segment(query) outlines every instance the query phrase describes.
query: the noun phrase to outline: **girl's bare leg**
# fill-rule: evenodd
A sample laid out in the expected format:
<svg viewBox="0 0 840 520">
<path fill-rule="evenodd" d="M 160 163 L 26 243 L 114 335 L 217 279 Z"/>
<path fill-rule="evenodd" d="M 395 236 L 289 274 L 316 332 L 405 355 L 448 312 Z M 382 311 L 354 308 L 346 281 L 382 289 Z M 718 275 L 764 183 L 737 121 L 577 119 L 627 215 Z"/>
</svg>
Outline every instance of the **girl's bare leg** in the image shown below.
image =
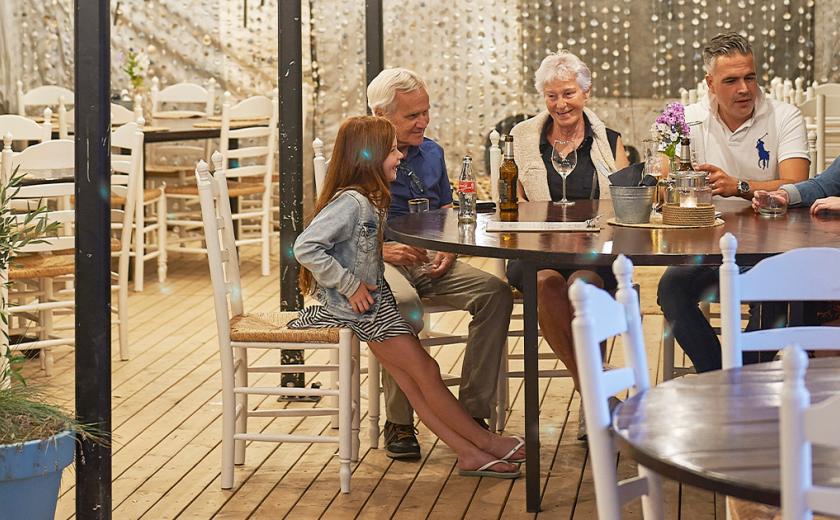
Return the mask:
<svg viewBox="0 0 840 520">
<path fill-rule="evenodd" d="M 457 452 L 463 468 L 473 469 L 493 459 L 506 455 L 518 442 L 515 438 L 498 436 L 481 428 L 467 413 L 442 382 L 438 365 L 422 347 L 415 336 L 403 335 L 378 343 L 369 341 L 369 346 L 378 359 L 395 379 L 424 423 L 447 444 Z M 512 458 L 524 458 L 524 449 L 520 449 Z M 494 470 L 507 471 L 500 464 Z M 473 464 L 480 459 L 481 464 Z"/>
</svg>

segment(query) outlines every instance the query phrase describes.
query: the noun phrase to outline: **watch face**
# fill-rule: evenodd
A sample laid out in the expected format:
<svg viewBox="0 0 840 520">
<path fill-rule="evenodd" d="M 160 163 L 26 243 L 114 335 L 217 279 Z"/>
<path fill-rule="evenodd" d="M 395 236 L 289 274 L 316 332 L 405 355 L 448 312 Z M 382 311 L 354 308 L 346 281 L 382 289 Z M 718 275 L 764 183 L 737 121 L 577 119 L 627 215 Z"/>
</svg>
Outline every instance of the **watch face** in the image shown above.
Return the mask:
<svg viewBox="0 0 840 520">
<path fill-rule="evenodd" d="M 741 180 L 743 181 L 739 181 L 737 190 L 738 189 L 739 193 L 744 193 L 748 192 L 750 187 L 748 182 Z"/>
</svg>

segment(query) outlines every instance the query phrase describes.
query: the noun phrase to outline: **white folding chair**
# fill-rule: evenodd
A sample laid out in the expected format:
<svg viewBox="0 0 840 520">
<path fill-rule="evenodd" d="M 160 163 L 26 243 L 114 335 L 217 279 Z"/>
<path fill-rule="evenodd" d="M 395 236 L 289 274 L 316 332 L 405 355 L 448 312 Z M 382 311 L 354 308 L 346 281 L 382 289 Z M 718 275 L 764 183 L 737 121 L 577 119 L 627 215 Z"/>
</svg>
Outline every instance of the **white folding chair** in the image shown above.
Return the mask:
<svg viewBox="0 0 840 520">
<path fill-rule="evenodd" d="M 48 85 L 37 87 L 26 92 L 23 91 L 23 82 L 19 80 L 17 83 L 17 92 L 18 114 L 22 116 L 26 116 L 26 109 L 30 106 L 46 106 L 53 109 L 53 113 L 57 115 L 60 107 L 74 104 L 74 93 L 70 90 L 66 88 L 54 85 Z"/>
<path fill-rule="evenodd" d="M 221 153 L 214 153 L 212 160 L 216 169 L 225 169 L 227 177 L 237 179 L 227 186 L 228 194 L 238 199 L 238 210 L 231 216 L 238 224 L 236 245 L 261 244 L 261 272 L 264 277 L 270 275 L 271 207 L 270 193 L 277 136 L 278 102 L 276 96 L 272 99 L 262 96 L 254 96 L 231 106 L 229 93 L 226 93 L 222 112 Z M 205 253 L 205 247 L 187 245 L 203 239 L 203 235 L 190 233 L 201 225 L 193 209 L 199 195 L 196 185 L 166 186 L 167 198 L 181 202 L 181 209 L 167 213 L 167 222 L 169 226 L 177 227 L 179 236 L 168 241 L 170 252 Z M 236 128 L 235 120 L 250 120 L 249 126 Z M 256 223 L 248 227 L 244 226 L 243 222 Z M 238 149 L 231 144 L 238 139 Z M 248 196 L 252 198 L 251 204 L 245 201 Z"/>
<path fill-rule="evenodd" d="M 810 326 L 799 326 L 742 332 L 740 310 L 742 302 L 801 301 L 836 301 L 840 292 L 840 277 L 826 276 L 826 270 L 829 266 L 840 265 L 840 249 L 830 248 L 806 248 L 796 249 L 762 260 L 748 271 L 741 274 L 735 260 L 737 241 L 732 233 L 727 233 L 720 240 L 723 262 L 720 271 L 722 362 L 724 369 L 742 366 L 743 351 L 778 350 L 795 343 L 809 349 L 836 349 L 840 343 L 840 327 Z"/>
<path fill-rule="evenodd" d="M 137 183 L 132 190 L 135 199 L 134 204 L 133 227 L 134 233 L 130 253 L 134 260 L 134 290 L 142 293 L 144 286 L 144 266 L 146 260 L 157 258 L 158 283 L 165 283 L 167 272 L 166 233 L 166 197 L 163 187 L 143 189 L 143 132 L 137 123 L 129 122 L 113 131 L 111 137 L 113 169 L 129 176 Z M 112 193 L 111 202 L 112 207 L 126 207 L 126 202 L 123 196 Z M 116 165 L 117 160 L 131 171 L 119 170 Z"/>
<path fill-rule="evenodd" d="M 835 395 L 812 406 L 810 395 L 805 385 L 804 375 L 809 362 L 805 353 L 797 344 L 785 349 L 783 360 L 785 376 L 782 392 L 780 411 L 780 449 L 782 496 L 782 520 L 810 520 L 815 512 L 840 516 L 840 486 L 813 485 L 812 444 L 840 448 L 840 423 L 837 419 L 840 414 L 840 395 Z"/>
<path fill-rule="evenodd" d="M 351 462 L 358 461 L 359 439 L 359 341 L 350 329 L 289 329 L 284 326 L 298 314 L 294 312 L 245 314 L 241 288 L 238 260 L 224 169 L 217 170 L 212 178 L 204 161 L 198 164 L 196 172 L 213 292 L 222 369 L 222 399 L 223 419 L 221 488 L 226 489 L 233 487 L 233 465 L 244 463 L 246 441 L 291 442 L 338 442 L 341 490 L 344 494 L 350 491 Z M 248 417 L 288 417 L 318 415 L 338 416 L 339 437 L 246 432 Z M 300 350 L 309 349 L 327 349 L 337 352 L 338 363 L 299 365 L 248 365 L 248 349 Z M 250 373 L 281 373 L 304 372 L 338 372 L 338 387 L 316 389 L 308 388 L 288 388 L 277 385 L 250 386 L 248 379 Z M 248 395 L 330 396 L 339 398 L 337 408 L 298 408 L 249 410 Z"/>
<path fill-rule="evenodd" d="M 568 291 L 576 313 L 572 323 L 582 396 L 588 431 L 588 438 L 596 496 L 598 516 L 603 519 L 620 519 L 622 505 L 641 496 L 644 519 L 660 519 L 664 517 L 660 475 L 640 465 L 637 476 L 618 482 L 616 468 L 616 448 L 612 438 L 610 410 L 608 404 L 608 397 L 625 390 L 632 389 L 634 393 L 644 391 L 649 388 L 648 369 L 637 293 L 632 286 L 632 262 L 621 254 L 612 265 L 618 282 L 617 302 L 607 292 L 577 279 Z M 622 342 L 628 366 L 604 371 L 602 364 L 600 342 L 621 334 Z"/>
</svg>

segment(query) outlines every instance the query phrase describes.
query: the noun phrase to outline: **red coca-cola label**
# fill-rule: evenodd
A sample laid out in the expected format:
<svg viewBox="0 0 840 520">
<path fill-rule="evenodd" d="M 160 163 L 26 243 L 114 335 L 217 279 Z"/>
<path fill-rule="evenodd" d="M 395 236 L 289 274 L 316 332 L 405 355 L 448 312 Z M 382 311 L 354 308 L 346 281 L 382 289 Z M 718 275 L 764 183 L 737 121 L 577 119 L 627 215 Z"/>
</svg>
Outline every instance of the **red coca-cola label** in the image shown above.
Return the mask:
<svg viewBox="0 0 840 520">
<path fill-rule="evenodd" d="M 476 190 L 474 181 L 459 181 L 458 187 L 458 191 L 462 193 L 475 193 Z"/>
</svg>

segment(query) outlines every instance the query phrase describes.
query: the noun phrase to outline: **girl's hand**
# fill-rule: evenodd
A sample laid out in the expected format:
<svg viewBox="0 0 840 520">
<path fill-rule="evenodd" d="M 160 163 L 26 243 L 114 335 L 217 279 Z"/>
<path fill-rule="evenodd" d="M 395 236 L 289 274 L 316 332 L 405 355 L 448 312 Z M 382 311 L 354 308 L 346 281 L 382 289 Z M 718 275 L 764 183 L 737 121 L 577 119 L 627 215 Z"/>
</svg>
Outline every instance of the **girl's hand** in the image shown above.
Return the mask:
<svg viewBox="0 0 840 520">
<path fill-rule="evenodd" d="M 369 291 L 374 291 L 377 287 L 376 285 L 368 284 L 362 281 L 356 290 L 348 299 L 354 311 L 361 314 L 369 310 L 374 301 L 374 300 Z"/>
<path fill-rule="evenodd" d="M 821 211 L 836 211 L 840 210 L 840 197 L 836 196 L 832 196 L 816 200 L 813 204 L 810 209 L 810 214 L 815 215 Z"/>
</svg>

